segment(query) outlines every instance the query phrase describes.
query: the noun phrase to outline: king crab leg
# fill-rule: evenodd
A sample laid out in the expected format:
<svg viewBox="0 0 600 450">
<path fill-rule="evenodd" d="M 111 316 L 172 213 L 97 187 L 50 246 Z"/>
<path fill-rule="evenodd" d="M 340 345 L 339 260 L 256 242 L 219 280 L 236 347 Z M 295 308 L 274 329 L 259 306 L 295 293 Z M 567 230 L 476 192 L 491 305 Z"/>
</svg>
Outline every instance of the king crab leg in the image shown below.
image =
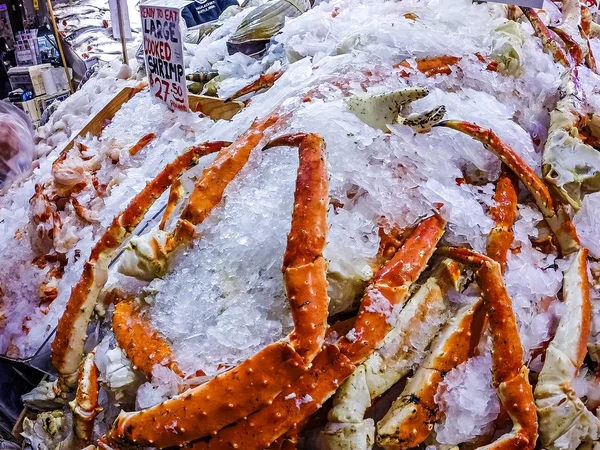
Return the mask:
<svg viewBox="0 0 600 450">
<path fill-rule="evenodd" d="M 582 441 L 594 441 L 600 436 L 600 420 L 586 408 L 573 389 L 572 382 L 579 371 L 587 352 L 587 345 L 590 332 L 590 304 L 587 260 L 588 250 L 584 248 L 580 250 L 564 277 L 563 298 L 567 311 L 561 318 L 555 335 L 545 353 L 545 363 L 539 375 L 538 382 L 534 393 L 540 422 L 540 437 L 543 447 L 548 449 L 565 448 L 563 443 L 559 444 L 555 441 L 559 438 L 568 440 L 569 448 L 576 449 Z"/>
<path fill-rule="evenodd" d="M 484 317 L 483 301 L 479 299 L 472 305 L 464 307 L 447 325 L 432 345 L 430 353 L 407 383 L 402 393 L 377 425 L 378 436 L 377 441 L 380 446 L 386 449 L 406 449 L 419 446 L 431 433 L 434 423 L 439 420 L 441 414 L 437 405 L 434 400 L 439 384 L 443 381 L 443 374 L 448 372 L 472 355 L 483 327 Z"/>
<path fill-rule="evenodd" d="M 230 102 L 234 100 L 247 94 L 255 92 L 263 89 L 267 89 L 273 86 L 274 84 L 284 73 L 283 71 L 279 71 L 260 75 L 258 79 L 238 91 L 226 99 L 225 102 Z"/>
<path fill-rule="evenodd" d="M 129 149 L 128 153 L 132 156 L 136 155 L 138 152 L 148 145 L 151 141 L 155 139 L 156 137 L 155 133 L 149 133 L 144 136 L 133 146 Z"/>
<path fill-rule="evenodd" d="M 513 448 L 534 449 L 537 438 L 537 418 L 532 389 L 528 379 L 528 370 L 523 361 L 523 351 L 511 300 L 506 290 L 502 277 L 500 264 L 488 257 L 464 248 L 445 248 L 437 249 L 440 255 L 452 258 L 475 269 L 475 278 L 481 290 L 492 336 L 492 377 L 502 406 L 513 422 L 513 429 L 494 442 L 479 449 L 496 450 Z"/>
<path fill-rule="evenodd" d="M 74 434 L 84 446 L 91 443 L 95 417 L 102 411 L 102 407 L 98 404 L 99 384 L 99 371 L 95 364 L 95 349 L 87 354 L 81 365 L 75 399 L 69 403 L 73 413 L 73 426 Z"/>
<path fill-rule="evenodd" d="M 350 367 L 347 374 L 341 370 L 332 380 L 340 382 L 354 371 L 355 361 L 362 362 L 387 333 L 390 328 L 385 319 L 394 304 L 405 302 L 408 297 L 409 289 L 423 269 L 443 231 L 445 222 L 436 215 L 422 222 L 404 246 L 377 274 L 372 284 L 370 293 L 376 296 L 376 300 L 365 297 L 362 314 L 358 316 L 355 326 L 355 335 L 359 337 L 357 344 L 349 341 L 340 345 L 340 358 L 334 357 L 337 349 L 322 351 L 327 319 L 326 264 L 321 255 L 325 242 L 327 203 L 327 176 L 322 139 L 317 135 L 300 133 L 279 138 L 266 146 L 283 145 L 298 145 L 300 160 L 291 229 L 284 261 L 284 277 L 296 328 L 288 338 L 291 345 L 284 341 L 272 344 L 234 369 L 221 375 L 194 389 L 145 411 L 121 415 L 110 432 L 101 440 L 104 446 L 126 441 L 161 447 L 177 445 L 214 434 L 213 445 L 221 441 L 219 430 L 225 426 L 250 415 L 255 410 L 261 421 L 275 411 L 273 407 L 282 397 L 282 392 L 301 376 L 305 379 L 314 377 L 320 366 L 316 364 L 308 366 L 317 354 L 329 361 L 340 361 L 340 367 Z M 269 440 L 268 445 L 288 429 L 273 429 L 273 421 L 268 419 L 271 434 L 251 439 Z M 250 426 L 248 420 L 243 420 L 223 430 L 225 434 L 237 434 L 240 427 Z M 389 308 L 379 313 L 372 303 L 381 298 Z M 329 396 L 336 390 L 337 382 L 327 388 L 314 394 Z M 245 439 L 244 449 L 256 445 Z M 317 389 L 317 385 L 311 382 L 310 389 Z M 199 416 L 205 417 L 201 423 L 196 420 Z"/>
<path fill-rule="evenodd" d="M 55 338 L 52 344 L 52 362 L 58 373 L 58 384 L 61 390 L 67 390 L 75 385 L 77 378 L 77 370 L 83 356 L 87 327 L 99 294 L 107 279 L 108 265 L 115 251 L 133 231 L 157 198 L 167 189 L 169 185 L 187 169 L 195 165 L 201 157 L 221 149 L 222 143 L 209 143 L 193 148 L 177 158 L 171 163 L 134 198 L 128 207 L 117 216 L 94 247 L 88 260 L 84 265 L 82 277 L 73 289 L 65 310 L 59 321 Z"/>
<path fill-rule="evenodd" d="M 153 367 L 158 364 L 170 369 L 178 375 L 183 376 L 177 365 L 172 351 L 167 341 L 155 330 L 151 327 L 146 318 L 142 317 L 140 310 L 133 300 L 123 300 L 116 303 L 113 319 L 113 330 L 119 347 L 125 352 L 135 369 L 139 370 L 147 379 L 151 381 Z"/>
<path fill-rule="evenodd" d="M 443 380 L 442 374 L 448 372 L 471 357 L 486 325 L 482 299 L 469 306 L 464 307 L 448 324 L 442 333 L 432 344 L 429 354 L 406 385 L 403 391 L 386 414 L 378 424 L 378 444 L 387 449 L 405 449 L 417 447 L 429 436 L 434 424 L 442 417 L 434 398 L 439 385 Z M 490 208 L 490 214 L 496 225 L 490 232 L 487 245 L 488 256 L 500 264 L 503 270 L 507 255 L 513 240 L 512 228 L 516 217 L 517 205 L 516 177 L 503 165 L 501 175 L 497 182 L 494 198 L 496 205 Z"/>
<path fill-rule="evenodd" d="M 375 275 L 364 295 L 359 313 L 350 334 L 353 338 L 343 337 L 338 345 L 341 360 L 338 368 L 333 360 L 326 370 L 315 363 L 311 369 L 289 388 L 280 393 L 274 401 L 240 421 L 221 430 L 213 438 L 194 442 L 191 447 L 195 449 L 222 449 L 239 448 L 259 450 L 269 445 L 292 427 L 314 412 L 327 398 L 334 394 L 338 385 L 354 371 L 381 343 L 392 327 L 389 318 L 394 306 L 404 304 L 408 299 L 410 288 L 424 269 L 444 231 L 445 221 L 436 215 L 423 220 L 404 244 L 396 253 Z M 326 390 L 321 386 L 321 382 L 308 385 L 306 381 L 318 377 L 325 382 Z M 283 426 L 275 425 L 275 416 L 279 420 L 280 414 L 285 422 Z M 337 351 L 325 346 L 324 352 L 334 352 L 337 356 Z M 295 398 L 304 400 L 296 402 L 290 400 Z M 316 358 L 326 358 L 322 353 Z"/>
<path fill-rule="evenodd" d="M 559 204 L 552 198 L 548 189 L 535 173 L 513 149 L 502 141 L 493 131 L 472 123 L 462 121 L 446 120 L 434 126 L 442 126 L 460 131 L 481 142 L 485 148 L 499 157 L 519 178 L 530 192 L 557 240 L 562 254 L 567 255 L 576 251 L 580 248 L 580 242 L 573 224 L 563 206 Z"/>
<path fill-rule="evenodd" d="M 545 52 L 551 54 L 556 62 L 568 68 L 570 65 L 566 55 L 562 49 L 551 35 L 550 31 L 542 21 L 535 10 L 535 9 L 529 7 L 521 6 L 521 9 L 531 24 L 534 30 L 534 32 L 542 42 L 543 47 Z"/>
</svg>

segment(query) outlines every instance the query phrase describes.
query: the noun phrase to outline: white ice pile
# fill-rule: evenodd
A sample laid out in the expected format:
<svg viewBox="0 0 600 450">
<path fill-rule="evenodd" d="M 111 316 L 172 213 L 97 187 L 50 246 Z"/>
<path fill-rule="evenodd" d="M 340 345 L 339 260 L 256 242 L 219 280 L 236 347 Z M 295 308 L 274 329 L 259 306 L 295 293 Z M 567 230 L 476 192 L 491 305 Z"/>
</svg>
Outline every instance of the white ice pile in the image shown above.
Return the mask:
<svg viewBox="0 0 600 450">
<path fill-rule="evenodd" d="M 250 104 L 228 124 L 219 124 L 204 135 L 208 139 L 230 139 L 245 129 L 255 117 L 262 117 L 281 104 L 294 111 L 289 126 L 280 133 L 292 131 L 318 132 L 326 139 L 331 197 L 337 206 L 330 209 L 328 244 L 324 253 L 330 264 L 329 279 L 333 313 L 347 308 L 371 274 L 371 265 L 378 246 L 377 225 L 408 227 L 443 203 L 442 212 L 449 222 L 444 242 L 485 251 L 486 237 L 493 224 L 486 211 L 492 203 L 493 184 L 473 185 L 456 183 L 466 175 L 479 180 L 482 174 L 492 183 L 498 175 L 500 162 L 477 142 L 455 131 L 439 129 L 417 136 L 407 127 L 395 125 L 388 136 L 367 126 L 347 111 L 340 84 L 358 93 L 369 71 L 378 81 L 367 83 L 369 93 L 380 93 L 411 86 L 428 86 L 430 95 L 414 103 L 408 112 L 419 112 L 444 103 L 448 118 L 472 121 L 491 128 L 540 173 L 540 158 L 530 136 L 544 140 L 548 121 L 547 107 L 555 101 L 561 70 L 541 49 L 537 39 L 529 38 L 520 50 L 524 72 L 519 78 L 486 70 L 475 55 L 476 51 L 489 58 L 498 36 L 494 29 L 503 22 L 482 5 L 444 0 L 391 2 L 325 1 L 297 19 L 290 20 L 276 40 L 297 60 L 267 93 L 255 96 Z M 252 162 L 226 191 L 224 207 L 216 210 L 201 228 L 202 237 L 186 254 L 178 257 L 169 276 L 150 285 L 157 293 L 153 308 L 153 324 L 173 342 L 174 349 L 189 370 L 201 368 L 213 372 L 219 363 L 236 364 L 266 344 L 285 336 L 291 325 L 279 268 L 291 215 L 294 150 L 253 157 Z M 514 297 L 527 350 L 537 347 L 548 334 L 548 320 L 531 327 L 540 300 L 556 294 L 561 282 L 560 271 L 553 268 L 554 261 L 531 247 L 527 235 L 520 236 L 521 254 L 511 256 L 508 268 L 509 290 Z M 225 30 L 233 30 L 240 17 L 229 18 L 208 45 L 198 49 L 190 67 L 206 69 L 220 57 L 219 70 L 229 70 L 230 77 L 250 78 L 255 62 L 239 65 L 244 56 L 224 57 Z M 407 58 L 444 55 L 464 55 L 451 75 L 428 78 L 418 72 L 406 80 L 391 66 Z M 542 219 L 529 208 L 522 220 L 528 234 L 538 235 L 532 226 Z M 403 17 L 410 12 L 416 14 L 417 21 Z M 520 276 L 525 269 L 533 278 Z M 299 102 L 308 94 L 311 102 Z"/>
<path fill-rule="evenodd" d="M 492 424 L 500 412 L 500 404 L 492 384 L 491 363 L 491 355 L 487 353 L 481 356 L 471 358 L 446 374 L 435 396 L 435 401 L 446 416 L 440 424 L 435 424 L 436 439 L 439 443 L 455 445 L 485 434 L 491 431 Z"/>
<path fill-rule="evenodd" d="M 113 219 L 143 187 L 153 177 L 188 146 L 194 143 L 197 134 L 214 122 L 194 115 L 171 112 L 166 106 L 153 102 L 149 95 L 142 93 L 135 96 L 121 108 L 104 130 L 100 139 L 87 137 L 79 140 L 88 148 L 83 155 L 73 148 L 65 162 L 76 168 L 88 167 L 100 185 L 106 186 L 106 194 L 100 198 L 91 183 L 91 175 L 85 178 L 87 184 L 83 191 L 73 195 L 86 211 L 91 223 L 79 219 L 69 201 L 59 213 L 62 226 L 50 248 L 40 240 L 32 223 L 30 201 L 37 184 L 53 185 L 51 166 L 68 139 L 110 100 L 113 94 L 131 82 L 118 81 L 106 71 L 91 80 L 78 92 L 61 105 L 42 134 L 48 133 L 49 138 L 37 145 L 46 145 L 51 141 L 54 147 L 47 157 L 40 159 L 40 166 L 29 179 L 11 189 L 0 201 L 0 249 L 5 257 L 0 270 L 0 285 L 3 295 L 2 319 L 6 324 L 0 331 L 0 352 L 16 357 L 31 356 L 52 330 L 63 311 L 73 286 L 80 277 L 83 265 L 93 245 Z M 32 259 L 54 250 L 65 253 L 68 261 L 64 275 L 58 284 L 58 296 L 49 309 L 41 308 L 38 290 L 50 268 L 40 269 L 32 264 Z M 130 156 L 127 150 L 150 131 L 158 137 L 134 156 Z M 69 135 L 62 131 L 52 135 L 52 128 L 59 122 L 70 124 Z M 62 138 L 55 143 L 52 138 L 62 133 Z M 20 302 L 18 308 L 12 307 L 17 298 Z M 22 327 L 26 327 L 28 333 L 24 335 Z"/>
</svg>

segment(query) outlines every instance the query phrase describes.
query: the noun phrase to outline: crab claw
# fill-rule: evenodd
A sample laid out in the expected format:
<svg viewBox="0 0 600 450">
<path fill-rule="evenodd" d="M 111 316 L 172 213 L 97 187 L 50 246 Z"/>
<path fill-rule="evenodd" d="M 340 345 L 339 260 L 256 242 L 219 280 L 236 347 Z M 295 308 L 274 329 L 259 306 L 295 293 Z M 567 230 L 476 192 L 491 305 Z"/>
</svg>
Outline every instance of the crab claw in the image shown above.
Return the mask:
<svg viewBox="0 0 600 450">
<path fill-rule="evenodd" d="M 581 64 L 584 60 L 584 52 L 582 48 L 578 42 L 567 32 L 558 27 L 548 26 L 548 29 L 552 31 L 557 34 L 564 43 L 567 50 L 573 59 L 576 66 Z"/>
<path fill-rule="evenodd" d="M 403 107 L 411 103 L 428 95 L 430 91 L 426 88 L 414 87 L 416 88 L 408 88 L 388 93 L 375 95 L 369 95 L 363 94 L 350 96 L 346 100 L 350 112 L 354 114 L 365 123 L 370 126 L 386 132 L 388 124 L 396 123 L 398 117 Z"/>
<path fill-rule="evenodd" d="M 546 186 L 529 165 L 508 145 L 503 142 L 492 130 L 484 128 L 476 124 L 463 121 L 448 120 L 439 123 L 434 126 L 442 126 L 462 132 L 481 142 L 485 148 L 499 157 L 504 164 L 510 168 L 512 172 L 516 174 L 530 192 L 549 226 L 556 237 L 562 253 L 566 255 L 577 251 L 580 247 L 580 242 L 575 229 L 567 213 L 562 206 L 555 202 Z"/>
<path fill-rule="evenodd" d="M 417 114 L 412 114 L 405 118 L 399 115 L 397 118 L 396 122 L 413 128 L 417 133 L 421 133 L 430 131 L 432 127 L 443 119 L 446 112 L 446 106 L 442 105 L 427 111 Z"/>
</svg>

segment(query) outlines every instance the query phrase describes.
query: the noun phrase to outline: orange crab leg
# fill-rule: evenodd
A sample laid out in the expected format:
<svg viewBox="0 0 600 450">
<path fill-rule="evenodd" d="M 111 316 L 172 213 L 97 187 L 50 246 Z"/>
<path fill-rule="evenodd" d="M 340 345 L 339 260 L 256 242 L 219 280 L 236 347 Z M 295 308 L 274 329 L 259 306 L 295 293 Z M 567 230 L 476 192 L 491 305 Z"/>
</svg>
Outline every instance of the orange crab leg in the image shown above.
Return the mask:
<svg viewBox="0 0 600 450">
<path fill-rule="evenodd" d="M 542 42 L 543 47 L 545 52 L 551 54 L 555 61 L 568 68 L 570 65 L 567 59 L 566 55 L 562 49 L 551 35 L 549 30 L 539 17 L 535 9 L 522 6 L 521 9 L 531 24 L 534 29 L 534 32 Z"/>
<path fill-rule="evenodd" d="M 445 74 L 447 75 L 452 73 L 450 66 L 456 65 L 462 58 L 448 55 L 443 55 L 445 56 L 417 59 L 416 61 L 417 65 L 417 69 L 428 77 L 432 77 L 439 74 Z"/>
<path fill-rule="evenodd" d="M 226 449 L 229 442 L 234 442 L 240 448 L 251 450 L 259 450 L 267 446 L 315 411 L 329 396 L 333 395 L 341 382 L 352 374 L 356 366 L 363 362 L 380 343 L 392 326 L 388 321 L 392 306 L 403 303 L 408 299 L 410 287 L 424 269 L 444 231 L 445 222 L 440 216 L 433 216 L 420 223 L 401 249 L 376 274 L 362 301 L 361 308 L 353 330 L 354 339 L 343 338 L 339 346 L 340 354 L 339 367 L 331 363 L 326 371 L 319 363 L 324 358 L 331 358 L 331 354 L 338 351 L 328 346 L 316 357 L 310 371 L 277 396 L 274 401 L 248 417 L 218 432 L 214 438 L 192 444 L 195 449 Z M 305 383 L 318 377 L 319 383 L 313 382 L 308 387 Z M 297 403 L 291 399 L 312 400 L 306 404 L 301 401 Z M 274 425 L 283 420 L 279 417 L 285 418 L 284 426 Z"/>
<path fill-rule="evenodd" d="M 328 184 L 325 155 L 325 143 L 319 135 L 300 133 L 279 138 L 270 145 L 297 145 L 299 149 L 299 164 L 291 229 L 283 265 L 284 278 L 296 328 L 289 337 L 290 344 L 279 342 L 268 346 L 263 350 L 237 367 L 184 394 L 144 411 L 121 416 L 103 442 L 107 447 L 111 442 L 128 440 L 141 445 L 163 447 L 177 445 L 207 436 L 268 404 L 283 390 L 304 372 L 323 345 L 327 323 L 328 303 L 326 274 L 327 264 L 322 255 L 327 228 Z M 203 417 L 202 423 L 198 423 L 198 417 Z"/>
<path fill-rule="evenodd" d="M 225 100 L 225 102 L 229 102 L 234 100 L 247 94 L 258 91 L 264 89 L 272 87 L 275 82 L 285 73 L 281 71 L 271 73 L 259 75 L 261 76 L 252 83 L 241 89 Z"/>
<path fill-rule="evenodd" d="M 138 152 L 148 145 L 151 141 L 155 139 L 156 137 L 155 133 L 149 133 L 144 136 L 133 146 L 129 149 L 129 154 L 132 156 L 136 155 Z"/>
<path fill-rule="evenodd" d="M 131 361 L 135 369 L 139 370 L 148 380 L 152 379 L 152 372 L 154 365 L 161 365 L 169 368 L 179 376 L 184 376 L 178 368 L 171 349 L 166 340 L 155 330 L 151 327 L 146 318 L 142 317 L 139 309 L 131 299 L 117 302 L 113 317 L 113 329 L 117 343 Z"/>
<path fill-rule="evenodd" d="M 75 399 L 70 404 L 73 414 L 73 428 L 76 436 L 83 444 L 89 444 L 92 439 L 95 418 L 102 410 L 98 403 L 99 385 L 99 371 L 95 364 L 95 350 L 87 354 L 82 364 L 78 380 L 78 386 Z"/>
<path fill-rule="evenodd" d="M 502 265 L 503 271 L 506 263 L 508 251 L 513 241 L 514 235 L 512 228 L 516 218 L 518 195 L 517 189 L 518 181 L 514 173 L 509 170 L 503 165 L 501 174 L 496 184 L 496 189 L 494 197 L 496 205 L 489 208 L 489 214 L 496 224 L 489 234 L 486 250 L 487 255 Z"/>
<path fill-rule="evenodd" d="M 84 264 L 82 277 L 73 288 L 64 312 L 58 323 L 56 334 L 52 346 L 52 362 L 59 375 L 59 385 L 62 390 L 67 390 L 76 384 L 78 366 L 83 356 L 88 324 L 98 296 L 107 279 L 107 268 L 114 252 L 134 230 L 154 202 L 168 187 L 177 178 L 187 169 L 195 165 L 202 156 L 218 151 L 222 147 L 222 143 L 216 142 L 195 147 L 177 158 L 172 162 L 134 198 L 127 208 L 116 217 L 92 250 L 88 261 Z"/>
<path fill-rule="evenodd" d="M 209 167 L 204 170 L 200 179 L 196 182 L 195 187 L 179 220 L 174 235 L 173 247 L 190 240 L 193 235 L 194 226 L 202 222 L 210 213 L 215 206 L 221 201 L 224 190 L 244 166 L 248 160 L 251 152 L 261 141 L 265 136 L 266 131 L 272 127 L 280 120 L 285 120 L 285 117 L 280 117 L 275 113 L 262 120 L 255 121 L 247 132 L 242 135 L 232 144 L 222 149 Z"/>
<path fill-rule="evenodd" d="M 477 345 L 485 322 L 484 315 L 483 301 L 480 299 L 471 306 L 466 308 L 455 317 L 436 340 L 437 345 L 433 344 L 430 355 L 424 360 L 414 377 L 409 380 L 401 396 L 393 404 L 386 414 L 377 425 L 378 435 L 377 439 L 378 445 L 386 449 L 407 449 L 417 447 L 429 436 L 433 428 L 433 424 L 440 418 L 441 414 L 434 398 L 440 384 L 443 380 L 443 375 L 473 355 L 473 350 Z"/>
<path fill-rule="evenodd" d="M 578 43 L 565 31 L 557 27 L 548 27 L 549 30 L 551 30 L 558 35 L 561 40 L 563 41 L 568 52 L 574 60 L 575 65 L 580 65 L 584 60 L 584 54 L 582 49 Z"/>
<path fill-rule="evenodd" d="M 562 206 L 554 202 L 547 187 L 525 162 L 510 146 L 506 144 L 491 130 L 469 122 L 447 120 L 433 126 L 443 126 L 460 131 L 481 142 L 485 148 L 499 157 L 520 179 L 532 195 L 537 205 L 557 240 L 562 253 L 566 255 L 572 253 L 580 248 L 580 242 L 573 224 Z"/>
<path fill-rule="evenodd" d="M 389 261 L 376 273 L 363 298 L 354 326 L 353 340 L 343 336 L 340 345 L 343 353 L 348 356 L 355 365 L 362 363 L 384 338 L 392 327 L 393 323 L 389 318 L 395 305 L 402 305 L 408 300 L 410 288 L 423 271 L 437 244 L 444 232 L 445 222 L 440 216 L 436 215 L 423 220 L 407 240 L 403 247 L 397 251 L 393 258 Z"/>
<path fill-rule="evenodd" d="M 337 389 L 342 381 L 353 373 L 356 367 L 340 351 L 336 345 L 325 345 L 324 349 L 316 357 L 310 370 L 297 379 L 293 384 L 278 395 L 272 403 L 238 422 L 219 431 L 215 437 L 204 441 L 196 441 L 190 447 L 197 450 L 238 449 L 263 449 L 269 446 L 277 437 L 281 436 L 311 414 L 315 413 L 321 406 Z"/>
<path fill-rule="evenodd" d="M 326 302 L 322 301 L 327 298 L 327 282 L 324 276 L 328 266 L 322 255 L 326 242 L 328 198 L 328 178 L 325 157 L 325 143 L 319 135 L 300 133 L 278 138 L 267 145 L 265 149 L 277 146 L 290 145 L 299 146 L 300 164 L 298 171 L 292 222 L 282 268 L 295 328 L 290 337 L 290 342 L 307 363 L 315 357 L 322 347 L 327 327 L 328 312 Z"/>
<path fill-rule="evenodd" d="M 495 450 L 521 448 L 530 450 L 534 448 L 537 438 L 537 417 L 532 388 L 528 380 L 528 370 L 523 361 L 523 351 L 511 300 L 506 290 L 502 277 L 500 264 L 488 257 L 464 248 L 451 248 L 445 247 L 437 250 L 440 255 L 451 258 L 476 269 L 475 278 L 481 289 L 487 312 L 492 338 L 492 371 L 494 384 L 497 389 L 500 402 L 513 421 L 513 429 L 488 446 L 482 448 Z"/>
</svg>

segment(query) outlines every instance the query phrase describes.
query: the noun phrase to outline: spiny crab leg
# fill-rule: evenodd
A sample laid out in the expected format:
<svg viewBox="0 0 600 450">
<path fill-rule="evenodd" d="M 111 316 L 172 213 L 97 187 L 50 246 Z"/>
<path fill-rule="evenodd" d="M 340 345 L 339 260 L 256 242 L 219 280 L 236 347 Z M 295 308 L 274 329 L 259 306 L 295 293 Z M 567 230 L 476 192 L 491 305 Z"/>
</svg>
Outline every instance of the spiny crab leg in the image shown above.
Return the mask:
<svg viewBox="0 0 600 450">
<path fill-rule="evenodd" d="M 449 259 L 441 262 L 424 284 L 413 295 L 399 314 L 393 328 L 384 340 L 380 349 L 376 351 L 347 379 L 341 384 L 333 399 L 333 406 L 328 415 L 329 422 L 321 434 L 321 439 L 329 450 L 343 449 L 347 442 L 352 442 L 355 449 L 370 448 L 368 442 L 374 443 L 374 425 L 372 419 L 364 419 L 367 408 L 371 406 L 372 400 L 385 393 L 397 382 L 408 374 L 420 360 L 421 349 L 426 348 L 435 337 L 447 316 L 450 304 L 445 295 L 450 288 L 459 289 L 461 274 L 457 263 Z M 418 343 L 415 347 L 414 338 L 419 335 Z"/>
<path fill-rule="evenodd" d="M 523 350 L 511 301 L 503 281 L 500 264 L 488 257 L 468 249 L 443 247 L 437 250 L 439 255 L 449 257 L 476 270 L 475 278 L 481 290 L 492 336 L 492 371 L 493 381 L 498 393 L 499 400 L 513 422 L 513 429 L 494 442 L 480 449 L 498 449 L 519 448 L 531 450 L 535 447 L 538 428 L 536 410 L 531 386 L 528 380 L 528 370 L 523 361 Z"/>
<path fill-rule="evenodd" d="M 551 35 L 549 30 L 539 17 L 535 9 L 528 7 L 521 6 L 521 9 L 531 24 L 534 30 L 534 32 L 542 42 L 543 47 L 545 52 L 551 54 L 556 62 L 568 68 L 570 65 L 566 55 L 562 49 Z"/>
<path fill-rule="evenodd" d="M 170 369 L 180 376 L 184 375 L 178 368 L 172 351 L 166 340 L 155 330 L 150 325 L 147 319 L 141 316 L 141 312 L 134 300 L 123 300 L 116 304 L 113 316 L 113 329 L 118 346 L 125 352 L 135 369 L 139 370 L 148 380 L 152 380 L 152 370 L 155 365 L 160 365 Z"/>
<path fill-rule="evenodd" d="M 435 126 L 442 126 L 460 131 L 481 142 L 485 148 L 499 157 L 519 178 L 527 188 L 533 197 L 537 205 L 555 236 L 563 255 L 568 255 L 580 249 L 580 242 L 573 224 L 563 206 L 555 202 L 546 186 L 535 173 L 513 149 L 502 141 L 493 131 L 472 123 L 461 121 L 448 120 L 439 123 Z"/>
<path fill-rule="evenodd" d="M 543 447 L 549 449 L 566 448 L 555 441 L 559 438 L 569 440 L 569 448 L 577 448 L 582 441 L 591 441 L 598 439 L 600 431 L 600 420 L 586 408 L 573 389 L 572 382 L 579 371 L 587 352 L 587 344 L 590 331 L 590 314 L 591 310 L 587 262 L 588 250 L 584 248 L 579 251 L 570 267 L 564 274 L 563 298 L 567 311 L 560 319 L 557 331 L 546 352 L 545 361 L 534 393 L 540 422 L 540 437 Z"/>
<path fill-rule="evenodd" d="M 95 350 L 87 354 L 82 363 L 79 374 L 78 383 L 75 399 L 69 403 L 73 413 L 73 427 L 75 435 L 83 445 L 90 444 L 92 438 L 95 418 L 102 410 L 98 403 L 99 387 L 99 372 L 95 362 Z"/>
<path fill-rule="evenodd" d="M 387 449 L 405 449 L 417 447 L 430 435 L 433 426 L 442 416 L 434 400 L 439 385 L 443 379 L 443 375 L 465 361 L 473 354 L 473 350 L 480 340 L 482 332 L 486 325 L 486 319 L 482 299 L 470 306 L 464 307 L 448 324 L 444 330 L 432 344 L 430 353 L 406 385 L 403 391 L 384 417 L 378 424 L 378 444 Z M 501 175 L 497 182 L 494 198 L 496 205 L 490 208 L 490 214 L 496 225 L 489 234 L 487 246 L 488 256 L 500 264 L 502 271 L 506 262 L 508 252 L 513 240 L 512 228 L 516 217 L 517 207 L 516 176 L 503 164 Z"/>
<path fill-rule="evenodd" d="M 162 218 L 158 228 L 160 230 L 164 230 L 166 223 L 172 214 L 179 201 L 183 196 L 185 192 L 182 185 L 181 180 L 176 180 L 171 186 L 169 193 L 168 201 Z"/>
<path fill-rule="evenodd" d="M 195 187 L 179 220 L 174 235 L 173 248 L 192 239 L 194 232 L 194 226 L 199 224 L 209 215 L 212 210 L 221 200 L 225 189 L 247 162 L 251 152 L 261 141 L 265 137 L 265 133 L 281 120 L 285 121 L 286 117 L 280 117 L 276 112 L 265 118 L 254 122 L 247 132 L 243 134 L 232 144 L 222 149 L 209 167 L 204 170 L 200 179 L 196 182 Z"/>
<path fill-rule="evenodd" d="M 417 447 L 429 436 L 433 428 L 433 424 L 439 419 L 441 414 L 437 405 L 434 400 L 439 384 L 443 381 L 443 375 L 451 370 L 473 354 L 473 350 L 480 339 L 472 339 L 480 336 L 484 318 L 483 300 L 479 299 L 472 305 L 464 307 L 447 325 L 432 345 L 430 352 L 413 377 L 409 379 L 401 395 L 394 402 L 386 414 L 377 424 L 377 444 L 386 449 L 407 449 Z"/>
<path fill-rule="evenodd" d="M 445 221 L 437 215 L 423 220 L 404 244 L 396 253 L 375 275 L 364 295 L 359 313 L 352 329 L 349 334 L 342 338 L 338 346 L 326 345 L 324 349 L 315 359 L 313 366 L 295 382 L 277 396 L 274 400 L 246 418 L 219 431 L 214 437 L 192 443 L 192 449 L 225 449 L 238 448 L 248 450 L 259 450 L 265 448 L 292 427 L 314 412 L 322 403 L 336 391 L 338 385 L 354 371 L 381 343 L 392 327 L 390 316 L 395 305 L 403 305 L 408 299 L 411 287 L 425 268 L 427 263 L 444 231 Z M 330 362 L 319 363 L 325 359 Z M 317 376 L 320 382 L 314 382 Z"/>
<path fill-rule="evenodd" d="M 167 165 L 156 178 L 149 183 L 115 219 L 92 249 L 89 259 L 84 265 L 82 277 L 73 288 L 65 310 L 58 323 L 56 335 L 52 344 L 52 362 L 58 373 L 58 382 L 60 389 L 64 391 L 74 386 L 77 380 L 77 371 L 83 355 L 88 324 L 94 309 L 98 296 L 108 277 L 108 265 L 115 251 L 135 229 L 154 202 L 169 186 L 177 178 L 187 169 L 195 165 L 202 156 L 218 151 L 222 146 L 221 142 L 203 144 L 194 148 L 176 158 L 173 162 Z"/>
<path fill-rule="evenodd" d="M 283 71 L 278 71 L 267 74 L 263 74 L 256 80 L 250 84 L 241 89 L 226 99 L 225 98 L 225 103 L 232 101 L 247 94 L 272 87 L 274 84 L 284 73 Z"/>
<path fill-rule="evenodd" d="M 136 155 L 137 153 L 145 147 L 156 138 L 156 137 L 155 133 L 151 133 L 144 135 L 140 140 L 129 149 L 128 153 L 132 156 Z"/>
<path fill-rule="evenodd" d="M 493 200 L 497 203 L 489 209 L 489 213 L 496 226 L 490 231 L 486 248 L 486 254 L 501 265 L 503 273 L 507 259 L 507 255 L 514 238 L 513 226 L 516 219 L 518 196 L 518 181 L 514 173 L 509 170 L 507 166 L 503 164 L 501 174 L 496 184 L 496 189 Z"/>
<path fill-rule="evenodd" d="M 215 433 L 223 427 L 270 403 L 287 386 L 305 372 L 322 347 L 327 326 L 328 304 L 326 272 L 327 264 L 322 255 L 327 230 L 328 182 L 324 140 L 319 135 L 300 133 L 278 138 L 266 147 L 281 145 L 297 145 L 300 162 L 297 176 L 291 227 L 283 263 L 284 280 L 296 328 L 287 339 L 270 345 L 234 369 L 216 377 L 206 383 L 145 411 L 121 415 L 103 441 L 106 447 L 112 442 L 130 441 L 140 445 L 163 447 L 178 445 Z M 198 422 L 198 417 L 203 417 L 202 423 Z"/>
</svg>

